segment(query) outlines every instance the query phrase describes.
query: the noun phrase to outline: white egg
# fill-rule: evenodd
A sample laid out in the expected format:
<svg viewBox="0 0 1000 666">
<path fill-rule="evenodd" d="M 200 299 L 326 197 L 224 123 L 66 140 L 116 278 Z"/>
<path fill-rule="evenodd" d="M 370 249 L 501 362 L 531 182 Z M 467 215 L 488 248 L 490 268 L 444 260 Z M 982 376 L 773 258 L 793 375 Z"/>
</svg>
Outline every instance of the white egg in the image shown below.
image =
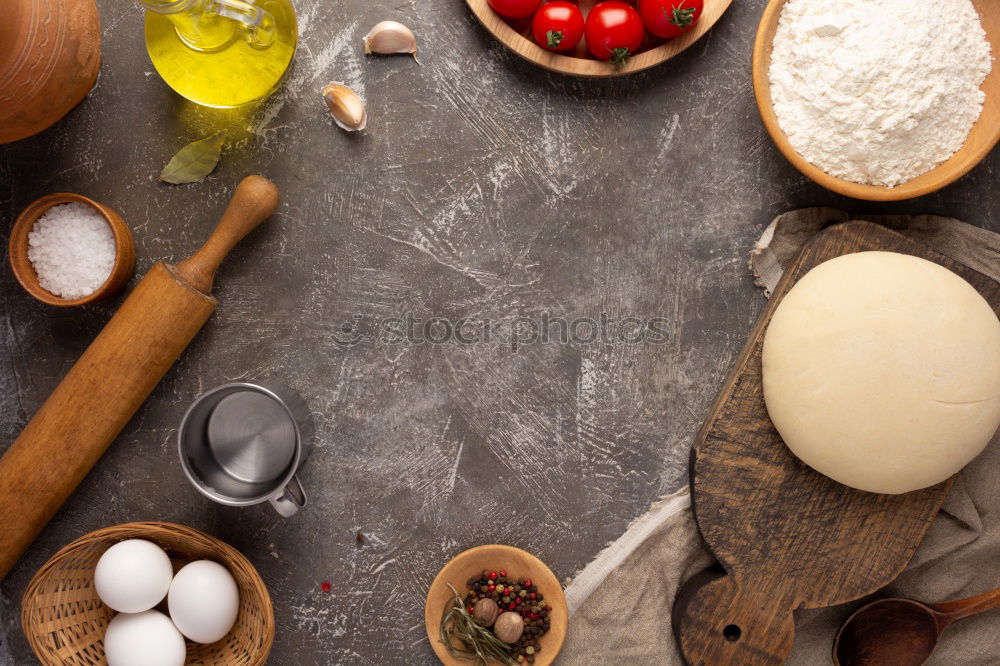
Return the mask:
<svg viewBox="0 0 1000 666">
<path fill-rule="evenodd" d="M 98 562 L 94 574 L 96 592 L 103 602 L 114 610 L 124 613 L 138 613 L 151 609 L 164 599 L 169 589 L 173 575 L 170 559 L 160 547 L 146 540 L 132 539 L 116 543 L 104 553 Z"/>
<path fill-rule="evenodd" d="M 151 610 L 135 614 L 121 613 L 114 617 L 106 629 L 103 644 L 108 666 L 183 666 L 186 660 L 186 648 L 184 638 L 168 617 L 157 611 Z"/>
<path fill-rule="evenodd" d="M 176 626 L 184 636 L 197 643 L 213 643 L 226 636 L 234 624 L 239 610 L 239 592 L 235 580 L 226 568 L 214 561 L 200 560 L 188 564 L 177 573 L 170 587 L 168 598 L 168 605 L 171 618 Z"/>
</svg>

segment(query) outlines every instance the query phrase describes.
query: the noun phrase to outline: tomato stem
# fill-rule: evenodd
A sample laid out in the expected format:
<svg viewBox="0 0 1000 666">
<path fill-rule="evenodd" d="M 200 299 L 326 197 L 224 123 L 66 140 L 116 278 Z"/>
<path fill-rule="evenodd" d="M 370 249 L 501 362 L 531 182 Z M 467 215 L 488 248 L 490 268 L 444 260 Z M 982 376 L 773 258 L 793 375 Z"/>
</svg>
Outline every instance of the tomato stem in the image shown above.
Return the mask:
<svg viewBox="0 0 1000 666">
<path fill-rule="evenodd" d="M 693 15 L 695 11 L 695 8 L 682 8 L 675 5 L 672 10 L 670 22 L 679 28 L 685 30 L 691 26 L 693 22 Z"/>
<path fill-rule="evenodd" d="M 611 59 L 615 67 L 620 69 L 624 67 L 628 59 L 631 54 L 629 49 L 626 47 L 619 47 L 611 50 Z"/>
<path fill-rule="evenodd" d="M 547 40 L 547 44 L 548 48 L 553 49 L 557 48 L 562 41 L 564 37 L 564 33 L 562 31 L 554 30 L 550 30 L 546 32 Z"/>
</svg>

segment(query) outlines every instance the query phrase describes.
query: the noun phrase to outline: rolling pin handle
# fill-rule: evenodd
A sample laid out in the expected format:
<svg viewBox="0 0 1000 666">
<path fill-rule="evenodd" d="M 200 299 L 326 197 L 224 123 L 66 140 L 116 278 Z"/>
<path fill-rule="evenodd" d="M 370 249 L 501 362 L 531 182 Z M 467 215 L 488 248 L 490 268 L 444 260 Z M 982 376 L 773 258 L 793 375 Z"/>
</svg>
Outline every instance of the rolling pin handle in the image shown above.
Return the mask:
<svg viewBox="0 0 1000 666">
<path fill-rule="evenodd" d="M 226 210 L 212 234 L 203 246 L 192 256 L 173 267 L 176 274 L 190 286 L 205 294 L 210 295 L 215 274 L 222 261 L 235 245 L 276 210 L 279 200 L 278 189 L 267 179 L 258 175 L 250 175 L 238 185 Z"/>
</svg>

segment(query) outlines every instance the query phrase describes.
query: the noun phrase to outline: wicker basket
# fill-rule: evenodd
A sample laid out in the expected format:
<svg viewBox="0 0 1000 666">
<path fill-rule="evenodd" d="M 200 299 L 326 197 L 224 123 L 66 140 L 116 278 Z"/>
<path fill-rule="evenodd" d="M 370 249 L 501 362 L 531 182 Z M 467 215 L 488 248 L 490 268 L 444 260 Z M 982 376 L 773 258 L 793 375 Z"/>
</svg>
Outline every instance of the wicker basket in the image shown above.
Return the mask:
<svg viewBox="0 0 1000 666">
<path fill-rule="evenodd" d="M 236 581 L 240 595 L 240 609 L 234 627 L 224 639 L 208 646 L 187 641 L 187 665 L 261 666 L 266 662 L 274 638 L 274 621 L 272 604 L 266 588 L 258 573 L 245 557 L 228 545 L 195 529 L 175 524 L 149 522 L 127 524 L 101 529 L 86 535 L 65 546 L 37 572 L 27 587 L 22 602 L 22 626 L 27 639 L 39 660 L 46 666 L 96 666 L 106 664 L 102 641 L 105 630 L 115 613 L 101 602 L 94 588 L 93 573 L 99 558 L 110 546 L 125 539 L 140 538 L 155 542 L 167 552 L 176 571 L 189 562 L 208 558 L 226 566 Z"/>
</svg>

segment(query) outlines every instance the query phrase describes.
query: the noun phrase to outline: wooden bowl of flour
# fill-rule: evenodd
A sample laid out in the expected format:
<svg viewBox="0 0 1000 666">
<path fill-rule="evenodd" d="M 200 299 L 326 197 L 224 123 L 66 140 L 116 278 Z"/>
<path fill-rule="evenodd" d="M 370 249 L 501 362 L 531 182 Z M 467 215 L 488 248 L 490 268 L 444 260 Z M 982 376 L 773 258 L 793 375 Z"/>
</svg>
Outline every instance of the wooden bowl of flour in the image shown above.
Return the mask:
<svg viewBox="0 0 1000 666">
<path fill-rule="evenodd" d="M 854 198 L 875 201 L 892 201 L 909 199 L 931 193 L 950 184 L 967 173 L 981 161 L 1000 140 L 1000 61 L 994 61 L 992 70 L 982 86 L 985 96 L 983 110 L 962 148 L 950 158 L 932 170 L 892 188 L 851 182 L 828 174 L 805 160 L 794 149 L 780 127 L 772 104 L 769 75 L 772 47 L 780 16 L 786 0 L 770 0 L 764 12 L 757 31 L 752 60 L 752 76 L 756 100 L 763 124 L 781 152 L 799 171 L 815 182 L 835 192 Z M 980 16 L 994 58 L 1000 57 L 1000 4 L 994 0 L 970 0 Z"/>
<path fill-rule="evenodd" d="M 114 210 L 82 195 L 71 193 L 55 193 L 41 197 L 30 204 L 19 216 L 11 229 L 8 250 L 10 264 L 15 277 L 25 290 L 39 301 L 50 305 L 66 307 L 94 303 L 111 297 L 123 288 L 133 273 L 135 262 L 135 251 L 133 238 L 130 229 Z M 40 283 L 34 267 L 28 256 L 29 235 L 38 220 L 52 207 L 69 203 L 86 205 L 96 211 L 110 227 L 115 243 L 115 259 L 109 276 L 97 290 L 80 298 L 71 299 L 63 298 L 45 289 Z"/>
</svg>

